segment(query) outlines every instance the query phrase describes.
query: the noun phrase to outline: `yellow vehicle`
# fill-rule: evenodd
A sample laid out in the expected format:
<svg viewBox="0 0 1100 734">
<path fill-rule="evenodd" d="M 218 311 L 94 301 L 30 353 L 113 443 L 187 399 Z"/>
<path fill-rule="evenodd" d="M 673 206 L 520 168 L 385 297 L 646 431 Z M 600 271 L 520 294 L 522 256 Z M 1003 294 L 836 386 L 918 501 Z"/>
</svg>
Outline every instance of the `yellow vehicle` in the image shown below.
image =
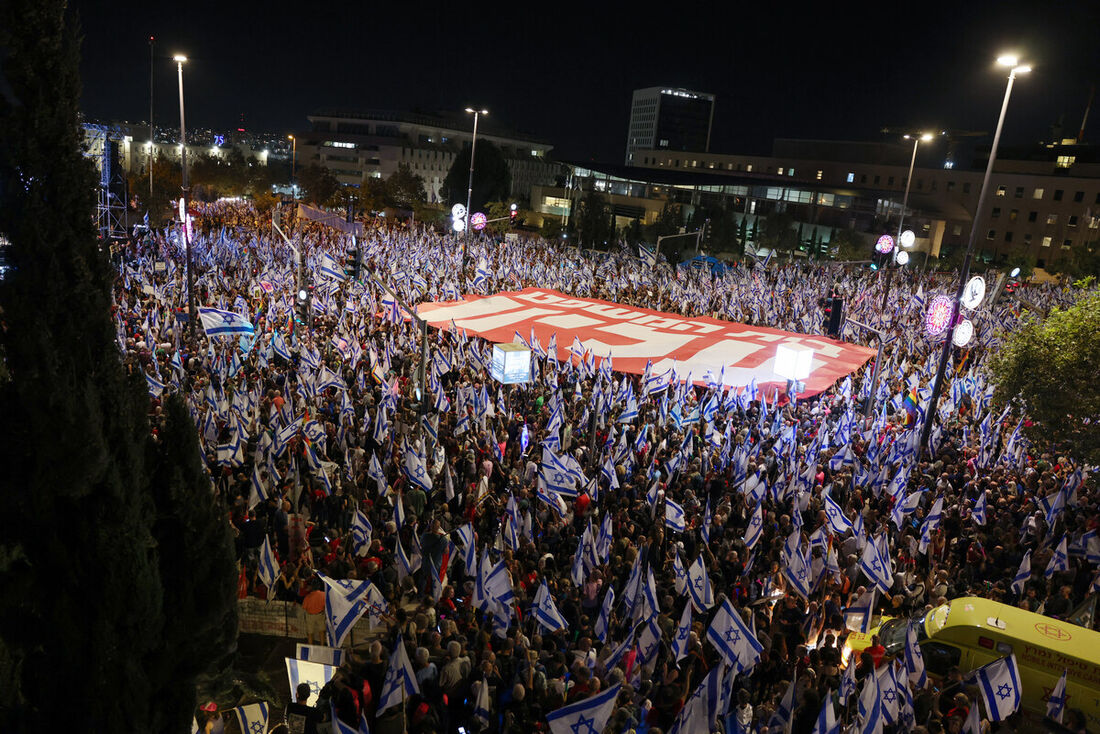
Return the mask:
<svg viewBox="0 0 1100 734">
<path fill-rule="evenodd" d="M 1067 671 L 1066 708 L 1082 710 L 1090 730 L 1100 729 L 1100 632 L 982 598 L 963 597 L 933 609 L 917 621 L 918 639 L 929 676 L 935 679 L 944 677 L 953 665 L 963 674 L 1014 652 L 1018 664 L 1022 686 L 1022 708 L 1027 715 L 1038 718 L 1045 716 L 1047 699 L 1063 671 Z M 857 654 L 870 645 L 871 636 L 877 634 L 888 658 L 903 655 L 908 619 L 883 617 L 878 627 L 865 634 L 852 633 L 845 644 L 845 657 L 852 652 Z"/>
</svg>

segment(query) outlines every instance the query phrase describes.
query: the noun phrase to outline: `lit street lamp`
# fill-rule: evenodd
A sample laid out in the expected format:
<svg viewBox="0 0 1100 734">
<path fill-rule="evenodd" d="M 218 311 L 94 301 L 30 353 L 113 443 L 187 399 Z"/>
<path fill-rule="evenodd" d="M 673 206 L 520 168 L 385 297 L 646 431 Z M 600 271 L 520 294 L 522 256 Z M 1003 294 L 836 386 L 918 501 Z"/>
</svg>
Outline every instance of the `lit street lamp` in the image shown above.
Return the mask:
<svg viewBox="0 0 1100 734">
<path fill-rule="evenodd" d="M 474 168 L 478 123 L 480 115 L 488 115 L 488 109 L 476 109 L 467 107 L 464 112 L 474 114 L 474 120 L 472 140 L 471 144 L 470 163 L 468 182 L 468 191 L 466 205 L 466 224 L 462 247 L 461 260 L 463 290 L 465 287 L 466 253 L 466 244 L 470 235 L 469 233 L 470 229 L 469 222 L 472 193 L 472 183 Z"/>
<path fill-rule="evenodd" d="M 295 175 L 296 153 L 296 139 L 294 135 L 288 135 L 288 139 L 292 142 L 292 160 L 291 183 L 293 188 Z"/>
<path fill-rule="evenodd" d="M 903 135 L 906 140 L 913 139 L 913 148 L 906 184 L 895 243 L 895 248 L 900 246 L 903 226 L 915 163 L 915 159 L 919 142 L 927 142 L 932 140 L 932 134 L 925 133 L 920 135 Z M 886 265 L 887 275 L 881 310 L 885 312 L 891 285 L 893 270 L 889 265 L 889 260 Z M 891 253 L 891 260 L 895 256 Z"/>
<path fill-rule="evenodd" d="M 1016 75 L 1031 72 L 1031 66 L 1019 64 L 1018 58 L 1012 54 L 997 58 L 997 64 L 1010 68 L 1006 89 L 981 188 L 973 222 L 968 240 L 968 246 L 960 272 L 958 289 L 954 299 L 950 318 L 927 412 L 922 430 L 919 452 L 923 453 L 927 446 L 935 417 L 938 401 L 941 394 L 944 374 L 954 340 L 954 333 L 960 310 L 960 303 L 968 278 L 973 251 L 979 226 L 979 218 L 984 209 L 988 194 L 989 184 L 996 157 L 1000 137 L 1013 85 Z"/>
<path fill-rule="evenodd" d="M 186 137 L 183 74 L 183 63 L 187 62 L 187 57 L 183 55 L 174 55 L 173 60 L 177 63 L 180 112 L 180 137 L 182 180 L 182 192 L 180 214 L 185 245 L 186 269 L 189 320 L 188 325 L 190 336 L 194 336 L 196 316 L 192 262 L 191 243 L 187 223 L 188 199 L 189 190 L 187 161 L 186 156 Z"/>
</svg>

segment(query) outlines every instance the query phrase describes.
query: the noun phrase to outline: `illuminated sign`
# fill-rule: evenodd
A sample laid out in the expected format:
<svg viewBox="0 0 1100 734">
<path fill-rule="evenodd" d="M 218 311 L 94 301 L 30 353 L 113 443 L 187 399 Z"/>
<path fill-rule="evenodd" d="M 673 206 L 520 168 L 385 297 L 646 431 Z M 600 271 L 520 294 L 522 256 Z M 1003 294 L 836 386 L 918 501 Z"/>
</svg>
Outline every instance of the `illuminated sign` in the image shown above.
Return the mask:
<svg viewBox="0 0 1100 734">
<path fill-rule="evenodd" d="M 955 346 L 962 347 L 966 346 L 972 338 L 974 329 L 971 321 L 967 319 L 963 319 L 956 325 L 953 337 L 953 342 Z"/>
<path fill-rule="evenodd" d="M 473 229 L 479 231 L 483 230 L 486 226 L 487 222 L 487 218 L 485 214 L 481 212 L 474 212 L 470 218 L 470 222 Z"/>
<path fill-rule="evenodd" d="M 960 300 L 963 307 L 970 309 L 974 309 L 979 305 L 984 297 L 986 288 L 984 279 L 980 276 L 975 276 L 968 281 Z"/>
<path fill-rule="evenodd" d="M 879 253 L 886 254 L 891 252 L 894 248 L 894 240 L 890 235 L 884 234 L 876 241 L 876 249 Z"/>
<path fill-rule="evenodd" d="M 514 384 L 531 382 L 531 350 L 522 344 L 514 343 L 494 344 L 490 371 L 491 377 L 503 384 Z"/>
<path fill-rule="evenodd" d="M 943 334 L 949 327 L 954 305 L 952 297 L 944 295 L 939 295 L 932 300 L 925 315 L 924 325 L 927 336 L 935 338 Z"/>
</svg>

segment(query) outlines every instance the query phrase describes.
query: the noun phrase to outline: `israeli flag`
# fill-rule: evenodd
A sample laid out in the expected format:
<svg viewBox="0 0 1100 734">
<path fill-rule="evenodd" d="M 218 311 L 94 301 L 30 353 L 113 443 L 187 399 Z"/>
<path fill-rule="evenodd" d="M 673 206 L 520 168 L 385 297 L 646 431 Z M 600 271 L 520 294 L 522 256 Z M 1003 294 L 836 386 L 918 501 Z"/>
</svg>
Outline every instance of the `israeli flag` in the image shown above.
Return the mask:
<svg viewBox="0 0 1100 734">
<path fill-rule="evenodd" d="M 977 525 L 985 527 L 986 523 L 986 492 L 983 490 L 980 495 L 973 508 L 971 515 L 973 522 Z"/>
<path fill-rule="evenodd" d="M 858 700 L 859 723 L 856 734 L 881 734 L 883 727 L 882 700 L 877 675 L 871 674 L 866 676 L 863 689 Z"/>
<path fill-rule="evenodd" d="M 254 329 L 253 324 L 239 314 L 233 312 L 206 307 L 198 308 L 199 319 L 207 336 L 242 335 L 254 336 Z"/>
<path fill-rule="evenodd" d="M 868 579 L 883 593 L 888 593 L 893 583 L 892 575 L 886 564 L 880 556 L 876 542 L 868 542 L 865 547 L 860 562 L 860 567 Z"/>
<path fill-rule="evenodd" d="M 269 710 L 266 701 L 233 708 L 232 712 L 236 715 L 242 732 L 249 734 L 263 734 L 267 731 L 269 716 Z"/>
<path fill-rule="evenodd" d="M 692 604 L 698 613 L 703 613 L 714 604 L 713 592 L 702 553 L 700 554 L 687 571 L 687 586 Z"/>
<path fill-rule="evenodd" d="M 850 630 L 866 634 L 871 628 L 875 599 L 876 589 L 872 587 L 864 592 L 853 605 L 845 608 L 843 612 L 846 627 Z"/>
<path fill-rule="evenodd" d="M 917 640 L 917 632 L 916 623 L 910 622 L 907 628 L 904 656 L 908 679 L 918 690 L 924 688 L 927 683 L 927 676 L 922 652 Z"/>
<path fill-rule="evenodd" d="M 1066 701 L 1066 696 L 1065 691 L 1068 671 L 1065 668 L 1060 678 L 1053 691 L 1049 694 L 1047 704 L 1047 716 L 1061 724 Z"/>
<path fill-rule="evenodd" d="M 752 632 L 737 613 L 733 609 L 727 599 L 723 601 L 707 632 L 707 638 L 722 655 L 728 664 L 735 666 L 739 672 L 744 672 L 752 668 L 759 660 L 763 648 Z"/>
<path fill-rule="evenodd" d="M 614 709 L 621 686 L 621 682 L 596 695 L 558 709 L 545 715 L 552 734 L 598 734 L 603 731 Z"/>
<path fill-rule="evenodd" d="M 353 598 L 349 598 L 340 588 L 329 585 L 325 591 L 325 609 L 327 637 L 330 647 L 341 647 L 354 625 L 366 610 L 366 606 L 359 594 L 355 594 Z M 362 586 L 364 594 L 369 582 L 363 581 Z"/>
<path fill-rule="evenodd" d="M 762 504 L 758 500 L 756 507 L 745 534 L 745 543 L 749 550 L 752 551 L 762 535 L 763 525 L 763 515 Z"/>
<path fill-rule="evenodd" d="M 887 663 L 877 672 L 878 684 L 880 692 L 881 708 L 884 723 L 891 725 L 898 722 L 900 697 L 899 686 L 894 674 L 894 665 Z"/>
<path fill-rule="evenodd" d="M 681 617 L 679 624 L 676 629 L 673 640 L 671 644 L 671 651 L 674 656 L 674 660 L 677 662 L 687 655 L 692 621 L 692 604 L 685 604 L 684 610 Z"/>
<path fill-rule="evenodd" d="M 789 727 L 794 708 L 795 692 L 795 681 L 792 676 L 792 680 L 788 686 L 784 695 L 769 721 L 765 731 L 769 734 L 779 734 L 782 732 L 789 731 Z M 856 667 L 849 665 L 852 668 Z"/>
<path fill-rule="evenodd" d="M 270 538 L 265 535 L 263 544 L 260 551 L 258 569 L 258 574 L 261 580 L 269 592 L 273 589 L 279 574 L 279 566 L 271 545 Z"/>
<path fill-rule="evenodd" d="M 354 516 L 351 527 L 353 547 L 356 556 L 361 557 L 365 556 L 369 550 L 372 539 L 372 526 L 365 513 L 357 509 Z"/>
<path fill-rule="evenodd" d="M 550 632 L 566 629 L 569 625 L 557 608 L 550 593 L 545 581 L 543 581 L 535 595 L 532 612 L 538 624 Z"/>
<path fill-rule="evenodd" d="M 605 594 L 601 610 L 594 629 L 595 634 L 601 643 L 606 643 L 610 624 L 610 615 L 614 604 L 615 598 L 614 588 L 609 585 Z"/>
<path fill-rule="evenodd" d="M 145 375 L 147 380 L 149 395 L 154 398 L 159 398 L 162 394 L 165 388 L 165 384 L 161 382 L 152 376 L 146 373 Z"/>
<path fill-rule="evenodd" d="M 399 633 L 391 656 L 379 699 L 376 715 L 380 715 L 393 706 L 403 704 L 406 698 L 420 693 L 419 687 L 416 676 L 404 646 L 402 635 Z"/>
<path fill-rule="evenodd" d="M 685 511 L 681 505 L 666 497 L 665 502 L 665 525 L 672 530 L 678 532 L 685 532 L 686 528 L 686 524 Z"/>
<path fill-rule="evenodd" d="M 1025 552 L 1018 570 L 1011 585 L 1011 589 L 1019 596 L 1023 596 L 1025 584 L 1031 577 L 1030 550 Z"/>
<path fill-rule="evenodd" d="M 1009 656 L 983 666 L 973 673 L 968 679 L 977 683 L 987 714 L 991 721 L 1003 721 L 1018 709 L 1021 699 L 1020 677 L 1014 653 Z"/>
<path fill-rule="evenodd" d="M 825 697 L 824 703 L 813 728 L 810 734 L 840 734 L 840 725 L 836 719 L 831 690 Z M 853 664 L 849 667 L 855 667 Z"/>
<path fill-rule="evenodd" d="M 1055 572 L 1068 570 L 1068 560 L 1067 541 L 1065 536 L 1063 535 L 1052 556 L 1044 572 L 1045 578 L 1051 578 Z"/>
<path fill-rule="evenodd" d="M 827 518 L 830 528 L 835 535 L 841 536 L 851 529 L 851 524 L 845 516 L 840 506 L 833 500 L 827 491 L 823 496 Z"/>
<path fill-rule="evenodd" d="M 337 280 L 344 281 L 346 276 L 343 268 L 337 260 L 327 253 L 322 253 L 320 260 L 320 273 L 325 276 Z"/>
<path fill-rule="evenodd" d="M 306 661 L 339 667 L 343 661 L 344 650 L 323 646 L 303 644 L 300 643 L 296 645 L 295 658 L 300 661 Z"/>
<path fill-rule="evenodd" d="M 426 492 L 431 492 L 432 488 L 432 481 L 427 472 L 424 457 L 418 452 L 413 451 L 411 447 L 406 447 L 405 454 L 405 472 L 411 482 Z"/>
<path fill-rule="evenodd" d="M 284 658 L 286 666 L 291 691 L 296 691 L 298 686 L 304 682 L 310 686 L 310 696 L 306 704 L 312 706 L 316 705 L 320 691 L 331 679 L 337 668 L 333 665 L 290 658 Z"/>
<path fill-rule="evenodd" d="M 849 699 L 857 690 L 857 681 L 855 675 L 857 666 L 854 662 L 850 662 L 845 671 L 840 683 L 838 693 L 840 702 L 846 706 Z"/>
</svg>

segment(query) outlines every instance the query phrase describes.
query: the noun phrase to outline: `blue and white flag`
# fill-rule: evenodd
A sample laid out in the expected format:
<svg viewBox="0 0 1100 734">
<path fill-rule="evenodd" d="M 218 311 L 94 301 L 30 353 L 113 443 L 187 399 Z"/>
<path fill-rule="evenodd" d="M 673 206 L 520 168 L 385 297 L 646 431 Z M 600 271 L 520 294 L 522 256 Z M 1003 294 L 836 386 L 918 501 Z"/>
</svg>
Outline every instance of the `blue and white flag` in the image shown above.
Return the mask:
<svg viewBox="0 0 1100 734">
<path fill-rule="evenodd" d="M 1044 572 L 1045 578 L 1051 578 L 1055 572 L 1064 571 L 1069 569 L 1068 558 L 1067 541 L 1065 535 L 1063 535 L 1052 556 Z"/>
<path fill-rule="evenodd" d="M 877 542 L 868 542 L 865 547 L 860 562 L 860 567 L 870 582 L 883 593 L 887 593 L 893 584 L 893 579 L 887 562 L 881 558 Z"/>
<path fill-rule="evenodd" d="M 483 678 L 482 680 L 474 683 L 479 687 L 474 699 L 475 700 L 473 715 L 474 720 L 479 724 L 480 728 L 484 729 L 488 728 L 491 714 L 491 705 L 490 701 L 488 680 Z"/>
<path fill-rule="evenodd" d="M 905 665 L 909 681 L 918 690 L 924 688 L 927 683 L 927 675 L 922 652 L 917 640 L 917 630 L 915 622 L 910 622 L 907 627 L 905 649 L 904 653 Z"/>
<path fill-rule="evenodd" d="M 596 636 L 602 643 L 606 643 L 610 624 L 610 615 L 614 604 L 615 598 L 614 588 L 608 585 L 603 602 L 600 613 L 596 622 L 594 630 Z"/>
<path fill-rule="evenodd" d="M 254 328 L 252 323 L 237 313 L 206 307 L 198 308 L 198 314 L 202 325 L 207 336 L 242 335 L 254 336 Z"/>
<path fill-rule="evenodd" d="M 713 591 L 702 552 L 687 570 L 687 587 L 692 605 L 698 613 L 702 614 L 714 604 Z"/>
<path fill-rule="evenodd" d="M 726 598 L 713 619 L 707 633 L 707 638 L 722 655 L 729 664 L 736 667 L 739 672 L 744 672 L 752 668 L 759 660 L 763 648 L 753 633 L 731 606 Z"/>
<path fill-rule="evenodd" d="M 893 665 L 888 662 L 876 671 L 881 703 L 881 710 L 884 724 L 891 725 L 898 723 L 899 719 L 900 703 L 901 694 L 899 688 L 899 683 L 895 675 Z"/>
<path fill-rule="evenodd" d="M 338 667 L 343 663 L 344 650 L 325 646 L 311 645 L 300 643 L 296 645 L 295 658 L 300 661 L 305 661 L 319 663 Z"/>
<path fill-rule="evenodd" d="M 1002 721 L 1018 709 L 1021 699 L 1020 677 L 1014 653 L 984 666 L 974 672 L 968 679 L 977 683 L 988 716 L 991 721 Z"/>
<path fill-rule="evenodd" d="M 362 581 L 363 594 L 353 593 L 353 599 L 346 595 L 337 586 L 329 585 L 325 591 L 325 610 L 327 638 L 330 646 L 340 648 L 354 625 L 367 609 L 365 603 L 362 598 L 369 581 Z"/>
<path fill-rule="evenodd" d="M 685 605 L 680 621 L 675 631 L 671 646 L 671 651 L 674 656 L 674 660 L 677 662 L 687 655 L 692 622 L 692 606 L 690 603 Z"/>
<path fill-rule="evenodd" d="M 419 687 L 415 673 L 407 654 L 401 633 L 399 633 L 391 656 L 379 699 L 376 716 L 380 715 L 392 706 L 403 704 L 406 698 L 420 693 Z"/>
<path fill-rule="evenodd" d="M 154 398 L 159 398 L 162 394 L 166 385 L 147 373 L 145 375 L 147 380 L 149 395 Z"/>
<path fill-rule="evenodd" d="M 334 734 L 370 734 L 370 731 L 365 712 L 361 713 L 358 729 L 345 723 L 338 717 L 334 701 L 330 701 L 331 717 Z"/>
<path fill-rule="evenodd" d="M 1032 574 L 1030 560 L 1031 551 L 1029 550 L 1024 554 L 1017 572 L 1011 585 L 1011 589 L 1018 595 L 1023 596 L 1025 585 L 1030 579 Z"/>
<path fill-rule="evenodd" d="M 843 611 L 846 627 L 850 630 L 865 634 L 870 631 L 875 603 L 876 588 L 872 587 L 864 592 L 853 605 L 846 607 Z"/>
<path fill-rule="evenodd" d="M 558 709 L 545 715 L 552 734 L 601 734 L 614 708 L 621 686 L 621 682 L 596 695 Z"/>
<path fill-rule="evenodd" d="M 236 714 L 240 727 L 240 731 L 249 734 L 263 734 L 268 730 L 269 710 L 266 701 L 233 708 L 232 712 Z"/>
<path fill-rule="evenodd" d="M 308 706 L 315 706 L 321 689 L 330 681 L 337 668 L 333 665 L 290 658 L 284 658 L 288 675 L 290 690 L 296 691 L 299 684 L 306 683 L 310 686 L 310 696 L 307 702 Z"/>
<path fill-rule="evenodd" d="M 258 574 L 260 579 L 268 590 L 270 599 L 276 581 L 279 575 L 279 566 L 274 554 L 269 537 L 265 535 L 263 544 L 260 550 L 258 568 Z"/>
<path fill-rule="evenodd" d="M 319 261 L 320 273 L 325 276 L 340 281 L 345 280 L 345 274 L 344 269 L 337 260 L 327 253 L 322 253 Z"/>
<path fill-rule="evenodd" d="M 745 542 L 748 549 L 752 551 L 762 535 L 763 525 L 763 515 L 762 504 L 758 501 L 748 527 L 745 534 Z"/>
<path fill-rule="evenodd" d="M 851 523 L 845 516 L 840 506 L 833 500 L 828 492 L 822 494 L 824 502 L 826 514 L 828 523 L 831 530 L 835 535 L 841 536 L 851 529 Z"/>
<path fill-rule="evenodd" d="M 813 728 L 810 734 L 840 734 L 840 725 L 836 719 L 832 695 L 830 690 L 825 697 L 823 705 Z"/>
<path fill-rule="evenodd" d="M 858 701 L 859 725 L 857 729 L 857 734 L 881 734 L 883 726 L 882 701 L 877 676 L 873 674 L 868 674 L 865 679 L 863 688 Z"/>
<path fill-rule="evenodd" d="M 842 704 L 846 706 L 851 696 L 856 693 L 857 688 L 856 671 L 857 665 L 852 661 L 848 665 L 840 682 L 838 693 L 839 699 Z"/>
<path fill-rule="evenodd" d="M 413 451 L 411 446 L 407 446 L 405 452 L 405 458 L 404 467 L 406 475 L 411 482 L 427 493 L 431 492 L 433 485 L 432 480 L 427 471 L 424 458 L 419 452 Z"/>
<path fill-rule="evenodd" d="M 532 607 L 532 613 L 537 623 L 549 632 L 561 630 L 568 628 L 568 623 L 558 610 L 555 604 L 545 581 L 543 581 L 536 593 Z"/>
<path fill-rule="evenodd" d="M 686 529 L 686 524 L 685 511 L 681 505 L 665 497 L 665 525 L 672 530 L 678 532 L 684 532 Z"/>
<path fill-rule="evenodd" d="M 795 681 L 792 677 L 786 691 L 779 704 L 775 710 L 765 730 L 766 734 L 781 734 L 790 730 L 790 726 L 794 709 L 795 693 Z"/>
<path fill-rule="evenodd" d="M 1061 724 L 1062 722 L 1066 699 L 1066 695 L 1065 691 L 1066 687 L 1068 670 L 1064 669 L 1062 674 L 1053 690 L 1048 696 L 1047 705 L 1047 716 Z"/>
<path fill-rule="evenodd" d="M 977 525 L 982 526 L 986 526 L 986 492 L 983 490 L 975 504 L 971 513 L 972 521 Z"/>
</svg>

